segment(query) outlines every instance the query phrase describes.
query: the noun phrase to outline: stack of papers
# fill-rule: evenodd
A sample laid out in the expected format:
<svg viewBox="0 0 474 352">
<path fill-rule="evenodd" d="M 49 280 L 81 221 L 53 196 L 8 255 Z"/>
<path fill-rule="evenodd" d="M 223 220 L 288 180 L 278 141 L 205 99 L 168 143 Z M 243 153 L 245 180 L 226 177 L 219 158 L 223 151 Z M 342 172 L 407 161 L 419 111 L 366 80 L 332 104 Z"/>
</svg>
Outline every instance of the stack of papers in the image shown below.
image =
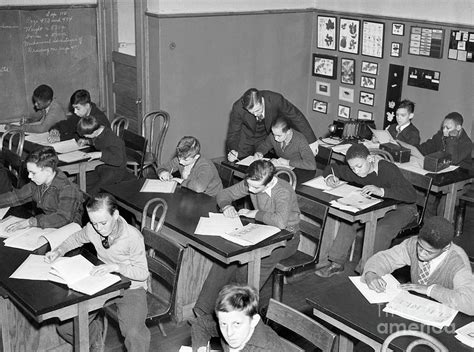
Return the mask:
<svg viewBox="0 0 474 352">
<path fill-rule="evenodd" d="M 472 322 L 456 330 L 456 334 L 455 336 L 458 340 L 472 348 L 474 348 L 474 322 Z"/>
<path fill-rule="evenodd" d="M 330 202 L 331 206 L 344 210 L 352 212 L 357 212 L 364 209 L 368 208 L 378 203 L 382 202 L 382 199 L 376 198 L 369 196 L 363 195 L 359 190 L 352 192 L 346 196 Z"/>
<path fill-rule="evenodd" d="M 162 193 L 174 193 L 174 192 L 176 188 L 177 182 L 173 181 L 163 181 L 156 179 L 147 179 L 140 190 L 140 192 Z"/>
<path fill-rule="evenodd" d="M 217 213 L 209 213 L 209 217 L 201 217 L 194 233 L 198 235 L 220 236 L 220 235 L 233 232 L 234 231 L 243 228 L 243 225 L 239 217 L 227 217 L 223 214 Z"/>
</svg>

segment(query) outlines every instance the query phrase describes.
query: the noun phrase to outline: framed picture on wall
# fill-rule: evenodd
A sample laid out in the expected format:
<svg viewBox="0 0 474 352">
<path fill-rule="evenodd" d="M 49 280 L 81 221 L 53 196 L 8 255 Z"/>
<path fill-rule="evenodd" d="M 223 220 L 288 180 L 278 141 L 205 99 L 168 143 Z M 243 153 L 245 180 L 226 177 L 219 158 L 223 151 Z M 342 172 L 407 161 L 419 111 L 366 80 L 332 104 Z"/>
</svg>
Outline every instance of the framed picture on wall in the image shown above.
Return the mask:
<svg viewBox="0 0 474 352">
<path fill-rule="evenodd" d="M 405 25 L 401 23 L 392 23 L 392 35 L 403 36 L 404 36 L 404 29 Z"/>
<path fill-rule="evenodd" d="M 339 36 L 338 47 L 339 51 L 344 52 L 355 54 L 359 54 L 359 41 L 360 25 L 360 21 L 353 19 L 341 18 L 340 21 L 339 32 Z"/>
<path fill-rule="evenodd" d="M 362 110 L 358 110 L 358 114 L 357 119 L 362 120 L 372 120 L 373 118 L 373 114 L 370 112 L 369 112 Z"/>
<path fill-rule="evenodd" d="M 337 71 L 337 56 L 332 56 L 320 54 L 313 54 L 313 76 L 325 77 L 326 78 L 335 79 Z"/>
<path fill-rule="evenodd" d="M 355 83 L 355 60 L 353 59 L 341 58 L 341 83 L 354 85 Z"/>
<path fill-rule="evenodd" d="M 327 114 L 328 104 L 327 102 L 322 101 L 315 99 L 313 99 L 312 109 L 315 111 L 325 114 Z"/>
<path fill-rule="evenodd" d="M 317 48 L 323 49 L 336 50 L 336 17 L 328 16 L 317 16 Z"/>
<path fill-rule="evenodd" d="M 354 101 L 354 89 L 350 88 L 343 87 L 339 87 L 339 100 L 341 100 L 353 103 Z"/>
<path fill-rule="evenodd" d="M 329 82 L 316 81 L 316 94 L 327 96 L 330 96 L 330 90 L 331 86 Z"/>
<path fill-rule="evenodd" d="M 359 103 L 362 104 L 372 106 L 374 106 L 374 100 L 375 96 L 374 93 L 372 93 L 361 91 L 360 94 Z"/>
<path fill-rule="evenodd" d="M 395 57 L 400 57 L 401 55 L 401 53 L 402 43 L 396 42 L 392 42 L 391 45 L 391 49 L 390 56 Z"/>
<path fill-rule="evenodd" d="M 362 61 L 361 68 L 361 72 L 363 73 L 377 75 L 378 73 L 378 63 L 366 61 Z"/>
<path fill-rule="evenodd" d="M 379 22 L 367 21 L 363 21 L 362 36 L 362 55 L 375 57 L 379 58 L 383 58 L 384 38 L 384 23 Z"/>
<path fill-rule="evenodd" d="M 342 105 L 338 105 L 338 117 L 349 119 L 350 117 L 350 107 L 348 106 Z"/>
<path fill-rule="evenodd" d="M 360 86 L 363 88 L 375 89 L 376 83 L 376 78 L 362 75 L 361 77 Z"/>
</svg>

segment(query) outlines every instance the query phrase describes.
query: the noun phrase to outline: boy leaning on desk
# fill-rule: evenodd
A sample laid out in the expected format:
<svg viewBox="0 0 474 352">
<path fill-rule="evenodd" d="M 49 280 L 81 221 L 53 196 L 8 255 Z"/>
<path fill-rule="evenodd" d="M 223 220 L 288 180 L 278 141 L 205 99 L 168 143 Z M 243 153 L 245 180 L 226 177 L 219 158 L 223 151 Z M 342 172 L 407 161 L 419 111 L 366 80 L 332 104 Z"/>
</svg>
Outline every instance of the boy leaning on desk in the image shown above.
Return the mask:
<svg viewBox="0 0 474 352">
<path fill-rule="evenodd" d="M 374 247 L 375 252 L 388 248 L 392 240 L 403 227 L 416 220 L 417 214 L 415 189 L 404 177 L 398 167 L 392 163 L 370 154 L 369 150 L 362 144 L 353 144 L 346 153 L 346 161 L 348 165 L 332 165 L 327 167 L 323 174 L 328 185 L 334 187 L 338 185 L 340 179 L 363 186 L 362 191 L 363 195 L 394 199 L 399 201 L 395 209 L 386 213 L 384 217 L 378 220 L 377 224 Z M 355 238 L 356 232 L 352 224 L 341 222 L 337 235 L 328 253 L 328 264 L 316 270 L 315 274 L 321 277 L 330 277 L 343 271 L 349 249 Z M 360 262 L 356 269 L 359 273 L 365 264 Z"/>
<path fill-rule="evenodd" d="M 460 311 L 468 315 L 474 315 L 474 278 L 469 260 L 463 249 L 452 242 L 455 233 L 453 225 L 447 220 L 441 217 L 433 217 L 426 220 L 418 236 L 409 238 L 400 244 L 384 251 L 378 252 L 367 260 L 362 277 L 370 289 L 380 292 L 384 292 L 386 284 L 382 276 L 404 266 L 410 266 L 411 282 L 400 286 L 404 289 L 426 295 L 452 308 Z"/>
</svg>

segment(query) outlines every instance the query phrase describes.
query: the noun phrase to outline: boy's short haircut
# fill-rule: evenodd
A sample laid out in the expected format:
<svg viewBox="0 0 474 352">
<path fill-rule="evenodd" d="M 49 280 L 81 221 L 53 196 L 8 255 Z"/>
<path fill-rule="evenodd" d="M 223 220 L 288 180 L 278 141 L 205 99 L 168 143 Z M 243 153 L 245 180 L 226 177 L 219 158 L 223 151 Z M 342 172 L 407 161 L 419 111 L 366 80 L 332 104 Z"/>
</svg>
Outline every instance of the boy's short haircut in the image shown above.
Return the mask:
<svg viewBox="0 0 474 352">
<path fill-rule="evenodd" d="M 263 181 L 261 185 L 267 185 L 273 178 L 275 174 L 276 170 L 275 166 L 270 161 L 261 159 L 254 161 L 249 167 L 245 179 L 248 180 L 259 181 Z"/>
<path fill-rule="evenodd" d="M 53 90 L 50 86 L 46 85 L 40 85 L 34 90 L 33 95 L 34 100 L 38 100 L 46 102 L 52 100 L 54 95 Z"/>
<path fill-rule="evenodd" d="M 444 120 L 451 120 L 457 125 L 463 125 L 463 117 L 460 113 L 456 112 L 451 112 L 445 116 Z"/>
<path fill-rule="evenodd" d="M 290 121 L 287 118 L 283 117 L 278 117 L 272 124 L 272 129 L 273 127 L 282 128 L 280 129 L 284 132 L 286 132 L 291 128 L 292 128 Z"/>
<path fill-rule="evenodd" d="M 118 209 L 118 204 L 116 198 L 112 195 L 108 193 L 102 192 L 94 196 L 90 197 L 86 204 L 86 209 L 91 212 L 95 212 L 101 209 L 106 209 L 110 215 L 113 215 L 114 211 Z"/>
<path fill-rule="evenodd" d="M 25 162 L 28 163 L 33 163 L 37 165 L 37 167 L 41 168 L 48 167 L 54 170 L 57 168 L 58 160 L 57 154 L 53 147 L 45 146 L 37 149 L 28 155 Z"/>
<path fill-rule="evenodd" d="M 77 125 L 77 133 L 81 136 L 83 136 L 91 134 L 97 130 L 101 126 L 102 126 L 95 117 L 96 116 L 89 115 L 91 116 L 86 116 L 80 119 Z"/>
<path fill-rule="evenodd" d="M 419 233 L 418 237 L 423 240 L 436 249 L 441 249 L 447 246 L 454 238 L 455 231 L 453 225 L 449 221 L 444 218 L 440 216 L 434 216 L 436 217 L 431 217 L 425 220 L 423 225 Z"/>
<path fill-rule="evenodd" d="M 360 143 L 356 143 L 351 146 L 348 150 L 346 154 L 346 161 L 351 160 L 357 158 L 367 159 L 367 158 L 370 154 L 370 152 L 366 146 L 364 144 Z"/>
<path fill-rule="evenodd" d="M 255 88 L 249 88 L 244 94 L 241 99 L 241 102 L 244 109 L 248 111 L 253 109 L 256 104 L 261 104 L 262 102 L 262 96 L 260 92 L 260 91 Z"/>
<path fill-rule="evenodd" d="M 215 313 L 222 312 L 226 312 L 241 311 L 251 318 L 257 314 L 258 314 L 258 304 L 259 298 L 257 290 L 250 286 L 246 285 L 231 284 L 225 286 L 220 290 L 215 306 Z"/>
<path fill-rule="evenodd" d="M 81 89 L 76 91 L 72 94 L 72 95 L 70 99 L 70 104 L 71 106 L 79 104 L 84 105 L 88 103 L 90 104 L 91 102 L 90 94 L 87 90 Z"/>
<path fill-rule="evenodd" d="M 194 137 L 190 136 L 184 136 L 178 143 L 177 147 L 176 148 L 177 157 L 181 158 L 186 159 L 190 157 L 193 157 L 200 153 L 200 144 L 198 140 Z"/>
<path fill-rule="evenodd" d="M 409 113 L 414 113 L 415 109 L 415 103 L 407 99 L 403 99 L 399 104 L 397 109 L 405 108 L 408 112 Z"/>
</svg>

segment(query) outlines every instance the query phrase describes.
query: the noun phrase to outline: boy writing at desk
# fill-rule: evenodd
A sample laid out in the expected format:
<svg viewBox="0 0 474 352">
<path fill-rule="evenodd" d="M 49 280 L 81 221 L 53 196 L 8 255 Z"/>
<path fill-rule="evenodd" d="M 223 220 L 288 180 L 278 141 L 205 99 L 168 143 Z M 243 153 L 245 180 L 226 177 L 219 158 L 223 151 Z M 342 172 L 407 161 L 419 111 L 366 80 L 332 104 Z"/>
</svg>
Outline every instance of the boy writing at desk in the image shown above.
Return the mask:
<svg viewBox="0 0 474 352">
<path fill-rule="evenodd" d="M 290 126 L 289 121 L 282 117 L 278 117 L 272 124 L 272 134 L 267 136 L 265 140 L 257 146 L 255 156 L 256 159 L 261 159 L 268 152 L 272 149 L 274 150 L 279 159 L 271 159 L 272 163 L 276 166 L 293 167 L 308 170 L 316 170 L 316 162 L 312 151 L 304 135 Z"/>
<path fill-rule="evenodd" d="M 83 209 L 83 196 L 77 184 L 69 181 L 65 174 L 57 168 L 58 160 L 55 150 L 51 147 L 43 147 L 29 154 L 26 160 L 26 165 L 31 182 L 18 189 L 14 189 L 10 192 L 5 193 L 0 196 L 0 208 L 10 206 L 17 206 L 33 201 L 42 213 L 24 220 L 19 221 L 8 226 L 6 231 L 11 232 L 30 227 L 53 228 L 59 228 L 73 222 L 81 224 Z"/>
<path fill-rule="evenodd" d="M 347 165 L 336 165 L 328 166 L 324 172 L 327 184 L 332 187 L 339 185 L 339 178 L 363 186 L 362 191 L 363 195 L 395 199 L 400 202 L 395 209 L 388 212 L 377 223 L 374 247 L 375 252 L 388 248 L 392 240 L 402 228 L 416 219 L 417 214 L 415 189 L 403 176 L 398 167 L 386 160 L 381 160 L 370 153 L 368 149 L 362 144 L 354 144 L 348 150 L 346 156 Z M 356 234 L 352 224 L 341 222 L 337 235 L 328 254 L 329 264 L 316 270 L 315 274 L 321 277 L 330 277 L 343 271 L 349 249 L 355 238 Z M 360 262 L 356 271 L 360 272 L 364 264 Z"/>
<path fill-rule="evenodd" d="M 401 285 L 401 288 L 423 294 L 464 313 L 470 315 L 474 315 L 474 278 L 469 260 L 464 250 L 452 242 L 455 233 L 453 225 L 443 217 L 433 217 L 426 220 L 418 236 L 412 237 L 398 245 L 384 251 L 377 253 L 367 260 L 364 270 L 363 277 L 369 288 L 378 292 L 385 291 L 386 283 L 382 278 L 382 276 L 404 266 L 410 266 L 411 283 Z"/>
<path fill-rule="evenodd" d="M 179 170 L 182 179 L 181 186 L 192 190 L 199 193 L 204 193 L 215 197 L 223 188 L 222 183 L 217 170 L 214 164 L 200 155 L 200 143 L 195 137 L 189 136 L 184 136 L 179 142 L 176 148 L 176 156 L 166 163 L 156 167 L 156 172 L 161 181 L 168 181 L 172 179 L 172 174 L 173 170 Z"/>
</svg>

